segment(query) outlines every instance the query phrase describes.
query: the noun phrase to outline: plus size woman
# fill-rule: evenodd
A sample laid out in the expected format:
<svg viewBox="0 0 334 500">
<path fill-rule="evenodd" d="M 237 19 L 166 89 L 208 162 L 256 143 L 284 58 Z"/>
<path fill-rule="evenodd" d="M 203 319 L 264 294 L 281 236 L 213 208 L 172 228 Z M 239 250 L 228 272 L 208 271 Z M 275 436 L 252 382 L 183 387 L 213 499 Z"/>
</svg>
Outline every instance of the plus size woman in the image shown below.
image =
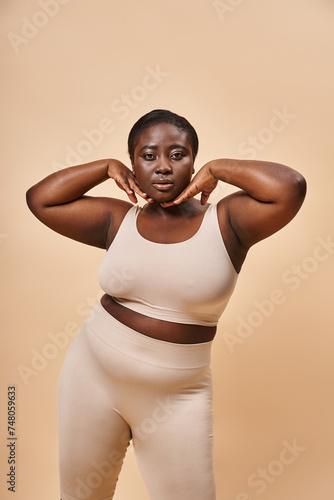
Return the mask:
<svg viewBox="0 0 334 500">
<path fill-rule="evenodd" d="M 165 110 L 154 110 L 139 119 L 130 131 L 128 142 L 131 169 L 116 159 L 106 159 L 68 168 L 50 175 L 31 188 L 26 195 L 30 210 L 47 226 L 65 236 L 106 250 L 98 274 L 99 283 L 105 293 L 73 340 L 62 367 L 58 388 L 58 419 L 60 486 L 62 500 L 112 500 L 128 443 L 132 440 L 137 461 L 152 500 L 212 500 L 216 499 L 213 460 L 213 427 L 210 353 L 218 322 L 234 289 L 243 262 L 250 247 L 285 226 L 298 212 L 306 192 L 305 178 L 295 170 L 277 163 L 248 160 L 218 159 L 208 162 L 193 176 L 198 140 L 195 130 L 185 118 Z M 91 188 L 111 178 L 127 194 L 129 201 L 105 197 L 93 197 L 86 194 Z M 239 190 L 212 205 L 208 203 L 209 196 L 219 181 L 235 185 Z M 137 206 L 138 195 L 147 201 L 142 209 Z"/>
</svg>

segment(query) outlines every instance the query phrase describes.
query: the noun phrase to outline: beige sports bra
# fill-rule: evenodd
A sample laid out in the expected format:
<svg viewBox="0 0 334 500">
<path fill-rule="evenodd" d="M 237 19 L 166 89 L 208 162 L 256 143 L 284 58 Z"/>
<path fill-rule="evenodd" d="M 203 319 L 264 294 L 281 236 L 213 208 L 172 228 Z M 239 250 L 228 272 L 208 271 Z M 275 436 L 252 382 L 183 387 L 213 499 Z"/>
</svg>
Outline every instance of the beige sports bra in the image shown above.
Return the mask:
<svg viewBox="0 0 334 500">
<path fill-rule="evenodd" d="M 179 243 L 162 244 L 150 241 L 141 236 L 137 229 L 137 218 L 141 208 L 134 206 L 127 212 L 114 239 L 100 265 L 98 277 L 101 288 L 117 302 L 134 311 L 153 318 L 177 323 L 210 326 L 215 326 L 224 310 L 234 289 L 238 275 L 226 250 L 219 226 L 217 214 L 217 204 L 209 205 L 204 215 L 200 228 L 191 238 Z"/>
</svg>

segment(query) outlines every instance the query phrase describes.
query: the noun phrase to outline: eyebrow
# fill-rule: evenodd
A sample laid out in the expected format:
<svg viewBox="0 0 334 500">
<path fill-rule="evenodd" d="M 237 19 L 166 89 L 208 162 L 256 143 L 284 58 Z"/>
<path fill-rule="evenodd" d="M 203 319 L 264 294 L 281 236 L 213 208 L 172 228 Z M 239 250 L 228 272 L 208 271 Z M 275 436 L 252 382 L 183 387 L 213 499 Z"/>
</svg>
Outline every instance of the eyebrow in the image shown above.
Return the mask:
<svg viewBox="0 0 334 500">
<path fill-rule="evenodd" d="M 158 148 L 158 146 L 154 145 L 145 145 L 139 150 L 142 151 L 144 149 L 148 149 L 157 150 Z M 187 148 L 185 146 L 178 144 L 174 144 L 170 146 L 169 145 L 169 149 L 180 148 L 187 151 Z"/>
</svg>

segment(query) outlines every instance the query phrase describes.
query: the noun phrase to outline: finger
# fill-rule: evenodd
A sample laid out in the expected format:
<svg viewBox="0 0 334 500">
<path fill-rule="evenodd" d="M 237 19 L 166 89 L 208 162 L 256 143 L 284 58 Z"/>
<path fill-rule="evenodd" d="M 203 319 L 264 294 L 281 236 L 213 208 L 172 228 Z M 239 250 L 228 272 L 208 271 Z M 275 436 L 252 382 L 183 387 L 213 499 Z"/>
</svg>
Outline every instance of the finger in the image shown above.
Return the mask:
<svg viewBox="0 0 334 500">
<path fill-rule="evenodd" d="M 131 179 L 130 181 L 129 179 L 129 184 L 132 191 L 136 193 L 150 203 L 152 203 L 154 200 L 149 197 L 145 192 L 143 192 L 137 183 L 135 179 Z"/>
<path fill-rule="evenodd" d="M 211 193 L 203 192 L 201 194 L 201 205 L 205 205 L 207 202 L 209 198 L 210 194 Z"/>
<path fill-rule="evenodd" d="M 136 204 L 138 203 L 137 197 L 136 197 L 135 193 L 131 190 L 128 192 L 127 193 L 130 200 L 131 201 Z"/>
<path fill-rule="evenodd" d="M 134 192 L 131 188 L 127 182 L 122 179 L 123 180 L 115 180 L 116 183 L 118 187 L 126 192 L 129 198 L 133 203 L 137 203 L 137 198 Z"/>
<path fill-rule="evenodd" d="M 126 192 L 130 200 L 134 203 L 138 203 L 137 196 L 136 198 L 136 193 L 147 201 L 151 203 L 154 201 L 150 198 L 149 198 L 147 194 L 142 191 L 136 181 L 136 180 L 131 173 L 128 177 L 122 177 L 116 180 L 115 178 L 115 181 L 120 188 Z"/>
<path fill-rule="evenodd" d="M 160 205 L 166 208 L 172 205 L 176 205 L 186 201 L 191 198 L 198 194 L 199 190 L 197 185 L 195 184 L 189 184 L 187 188 L 178 196 L 173 200 L 166 202 L 165 202 Z"/>
<path fill-rule="evenodd" d="M 179 196 L 171 200 L 166 202 L 162 202 L 161 205 L 162 207 L 166 208 L 173 205 L 177 205 L 181 203 L 187 199 L 189 198 L 182 199 L 184 198 L 183 197 Z"/>
</svg>

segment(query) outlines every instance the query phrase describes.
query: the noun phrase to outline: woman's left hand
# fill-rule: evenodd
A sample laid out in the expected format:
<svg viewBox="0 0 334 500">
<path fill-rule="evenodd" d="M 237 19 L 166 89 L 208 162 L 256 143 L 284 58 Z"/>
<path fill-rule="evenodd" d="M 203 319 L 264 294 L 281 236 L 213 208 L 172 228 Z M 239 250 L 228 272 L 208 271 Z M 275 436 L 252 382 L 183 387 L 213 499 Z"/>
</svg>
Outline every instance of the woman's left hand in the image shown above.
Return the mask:
<svg viewBox="0 0 334 500">
<path fill-rule="evenodd" d="M 175 199 L 161 204 L 163 207 L 167 207 L 184 202 L 189 199 L 193 197 L 199 193 L 201 193 L 201 204 L 203 205 L 207 202 L 210 195 L 212 191 L 216 188 L 218 181 L 214 176 L 211 171 L 208 162 L 200 169 L 190 182 L 189 184 Z"/>
</svg>

